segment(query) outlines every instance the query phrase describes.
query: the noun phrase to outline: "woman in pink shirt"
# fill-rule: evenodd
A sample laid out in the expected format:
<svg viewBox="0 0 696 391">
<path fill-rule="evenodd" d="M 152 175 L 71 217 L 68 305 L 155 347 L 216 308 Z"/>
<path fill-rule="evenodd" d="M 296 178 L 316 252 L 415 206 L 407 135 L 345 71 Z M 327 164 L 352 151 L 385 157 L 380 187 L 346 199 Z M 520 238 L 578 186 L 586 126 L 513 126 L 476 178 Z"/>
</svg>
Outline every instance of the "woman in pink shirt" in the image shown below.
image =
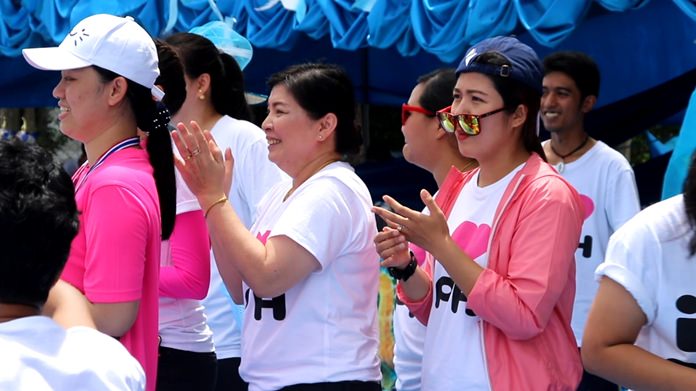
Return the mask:
<svg viewBox="0 0 696 391">
<path fill-rule="evenodd" d="M 441 186 L 435 201 L 426 190 L 420 192 L 429 213 L 425 214 L 406 208 L 389 196 L 383 197 L 395 213 L 379 208 L 373 209 L 390 224 L 374 238 L 379 254 L 400 280 L 397 289 L 400 299 L 427 326 L 422 366 L 422 390 L 575 390 L 582 370 L 570 323 L 574 292 L 574 255 L 582 222 L 582 208 L 578 194 L 547 163 L 537 135 L 536 121 L 541 92 L 542 68 L 538 58 L 532 49 L 512 37 L 494 37 L 481 42 L 470 49 L 458 67 L 452 106 L 438 113 L 442 128 L 456 134 L 460 153 L 477 160 L 480 167 L 465 173 L 451 171 Z M 430 253 L 422 269 L 408 251 L 409 240 Z"/>
<path fill-rule="evenodd" d="M 154 390 L 157 370 L 158 286 L 161 240 L 169 238 L 173 229 L 176 196 L 171 141 L 167 127 L 169 121 L 166 109 L 158 107 L 154 97 L 161 99 L 163 93 L 153 85 L 159 73 L 155 45 L 148 33 L 130 18 L 101 14 L 88 17 L 77 24 L 58 48 L 25 49 L 23 53 L 27 61 L 36 68 L 62 71 L 61 80 L 53 91 L 61 111 L 59 116 L 61 133 L 84 144 L 88 160 L 73 176 L 80 219 L 79 233 L 72 243 L 67 264 L 61 276 L 62 284 L 58 284 L 49 297 L 50 306 L 61 306 L 61 292 L 71 289 L 68 284 L 78 289 L 90 302 L 90 314 L 99 330 L 118 339 L 144 367 L 147 380 L 147 390 Z M 142 149 L 137 133 L 139 128 L 148 134 L 147 150 Z"/>
</svg>

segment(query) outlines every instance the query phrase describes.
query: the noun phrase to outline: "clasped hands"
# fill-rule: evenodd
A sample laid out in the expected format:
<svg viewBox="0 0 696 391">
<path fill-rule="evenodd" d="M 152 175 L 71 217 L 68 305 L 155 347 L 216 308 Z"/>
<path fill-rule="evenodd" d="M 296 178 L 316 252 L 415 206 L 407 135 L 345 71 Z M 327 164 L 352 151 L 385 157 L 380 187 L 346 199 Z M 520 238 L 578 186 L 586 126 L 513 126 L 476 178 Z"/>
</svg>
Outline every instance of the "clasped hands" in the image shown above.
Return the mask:
<svg viewBox="0 0 696 391">
<path fill-rule="evenodd" d="M 382 266 L 387 267 L 405 268 L 410 261 L 408 243 L 412 242 L 432 254 L 437 258 L 436 254 L 446 243 L 449 236 L 449 229 L 444 215 L 429 192 L 423 189 L 420 193 L 421 198 L 428 210 L 429 214 L 418 212 L 404 206 L 388 195 L 382 196 L 384 200 L 394 212 L 376 206 L 372 208 L 373 212 L 382 218 L 388 224 L 375 237 L 374 241 L 378 253 L 382 259 Z"/>
</svg>

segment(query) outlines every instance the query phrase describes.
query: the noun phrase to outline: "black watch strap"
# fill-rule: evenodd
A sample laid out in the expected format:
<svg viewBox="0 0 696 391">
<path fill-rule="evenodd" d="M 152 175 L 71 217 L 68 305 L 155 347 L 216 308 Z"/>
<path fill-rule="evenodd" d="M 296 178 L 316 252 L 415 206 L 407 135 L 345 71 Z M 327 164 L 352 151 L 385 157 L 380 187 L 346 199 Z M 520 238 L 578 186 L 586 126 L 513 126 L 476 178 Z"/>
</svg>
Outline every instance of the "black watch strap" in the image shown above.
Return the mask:
<svg viewBox="0 0 696 391">
<path fill-rule="evenodd" d="M 418 264 L 414 255 L 413 252 L 410 252 L 410 261 L 404 269 L 400 269 L 395 267 L 389 267 L 388 270 L 390 276 L 398 280 L 407 281 L 415 272 L 417 268 Z"/>
</svg>

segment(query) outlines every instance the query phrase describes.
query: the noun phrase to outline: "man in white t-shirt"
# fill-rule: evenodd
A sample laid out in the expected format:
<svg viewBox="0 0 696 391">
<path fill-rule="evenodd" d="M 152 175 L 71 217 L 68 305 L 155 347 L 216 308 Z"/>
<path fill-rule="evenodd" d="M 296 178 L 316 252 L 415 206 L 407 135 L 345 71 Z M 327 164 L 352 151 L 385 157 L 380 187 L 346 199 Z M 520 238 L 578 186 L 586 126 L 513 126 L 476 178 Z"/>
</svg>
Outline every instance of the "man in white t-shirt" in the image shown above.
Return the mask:
<svg viewBox="0 0 696 391">
<path fill-rule="evenodd" d="M 142 367 L 117 340 L 88 327 L 78 326 L 65 329 L 52 319 L 40 314 L 51 288 L 56 282 L 66 262 L 72 241 L 77 233 L 78 221 L 73 185 L 69 177 L 50 155 L 37 146 L 16 141 L 0 141 L 0 248 L 4 249 L 0 262 L 0 370 L 0 390 L 145 390 L 145 376 Z M 56 308 L 55 317 L 66 316 L 72 323 L 93 324 L 90 318 L 75 317 L 81 312 L 61 312 L 79 310 L 80 303 L 86 306 L 86 300 L 78 291 L 67 284 L 58 282 L 62 287 L 51 294 L 70 295 L 70 308 Z"/>
<path fill-rule="evenodd" d="M 542 145 L 550 164 L 554 165 L 559 173 L 574 186 L 581 195 L 585 209 L 585 217 L 576 257 L 576 294 L 572 319 L 572 325 L 579 347 L 590 306 L 599 286 L 594 279 L 594 270 L 603 261 L 609 238 L 613 232 L 639 211 L 640 207 L 633 170 L 625 157 L 602 142 L 591 138 L 584 128 L 584 117 L 593 107 L 597 100 L 600 82 L 599 70 L 595 62 L 586 54 L 578 52 L 555 52 L 544 59 L 544 75 L 540 112 L 545 128 L 551 133 L 551 139 Z M 617 390 L 619 386 L 585 372 L 578 390 Z"/>
</svg>

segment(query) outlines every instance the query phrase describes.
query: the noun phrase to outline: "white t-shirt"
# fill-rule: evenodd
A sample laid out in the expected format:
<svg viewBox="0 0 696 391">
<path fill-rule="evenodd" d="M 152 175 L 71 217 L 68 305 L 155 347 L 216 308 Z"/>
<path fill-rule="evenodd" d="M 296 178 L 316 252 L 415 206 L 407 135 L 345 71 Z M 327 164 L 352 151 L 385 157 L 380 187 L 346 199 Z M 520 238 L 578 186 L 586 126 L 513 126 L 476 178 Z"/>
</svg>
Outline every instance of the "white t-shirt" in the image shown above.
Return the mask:
<svg viewBox="0 0 696 391">
<path fill-rule="evenodd" d="M 689 255 L 688 244 L 693 234 L 686 217 L 682 195 L 678 195 L 644 209 L 616 232 L 611 238 L 606 256 L 606 261 L 599 266 L 596 272 L 597 281 L 603 276 L 610 278 L 622 286 L 632 295 L 647 318 L 647 323 L 642 327 L 635 344 L 640 347 L 660 357 L 696 364 L 696 288 L 694 281 L 696 274 L 696 258 Z"/>
<path fill-rule="evenodd" d="M 214 348 L 212 331 L 208 326 L 205 312 L 200 300 L 190 299 L 183 299 L 168 297 L 159 297 L 159 334 L 161 338 L 161 345 L 170 348 L 193 352 L 213 352 Z M 201 209 L 196 198 L 191 192 L 181 176 L 179 170 L 175 170 L 176 187 L 177 191 L 176 198 L 176 211 L 177 215 Z M 168 240 L 162 242 L 161 261 L 161 266 L 169 266 L 171 262 L 171 249 Z"/>
<path fill-rule="evenodd" d="M 419 391 L 421 388 L 421 372 L 423 349 L 425 338 L 426 327 L 410 313 L 409 309 L 396 297 L 396 303 L 393 315 L 394 353 L 393 362 L 396 375 L 396 380 L 395 387 L 397 391 Z M 426 254 L 424 250 L 411 244 L 411 248 L 420 266 L 425 260 Z M 430 214 L 427 207 L 421 211 L 425 214 Z"/>
<path fill-rule="evenodd" d="M 145 375 L 141 366 L 117 340 L 90 328 L 84 327 L 73 327 L 66 330 L 47 317 L 41 316 L 33 316 L 0 323 L 0 390 L 7 390 L 57 391 L 106 390 L 145 390 Z"/>
<path fill-rule="evenodd" d="M 249 122 L 223 116 L 212 128 L 211 132 L 217 144 L 223 151 L 229 147 L 232 152 L 234 160 L 232 185 L 229 194 L 230 203 L 245 226 L 250 228 L 255 218 L 257 205 L 269 188 L 288 177 L 277 166 L 268 160 L 268 145 L 263 130 Z M 241 356 L 241 332 L 243 307 L 234 303 L 222 280 L 217 267 L 214 255 L 211 249 L 211 280 L 208 295 L 203 301 L 208 320 L 208 324 L 213 331 L 216 353 L 219 360 Z"/>
<path fill-rule="evenodd" d="M 243 285 L 246 306 L 243 332 L 240 374 L 248 383 L 250 391 L 275 390 L 292 384 L 343 381 L 348 380 L 379 381 L 381 377 L 378 357 L 377 300 L 379 265 L 373 239 L 376 234 L 375 218 L 371 210 L 371 199 L 368 189 L 347 163 L 334 162 L 307 180 L 283 201 L 292 184 L 289 180 L 272 189 L 260 204 L 258 219 L 250 231 L 264 243 L 270 237 L 284 235 L 300 245 L 314 255 L 321 267 L 280 296 L 272 298 L 257 298 L 247 285 Z"/>
<path fill-rule="evenodd" d="M 426 327 L 415 318 L 404 304 L 397 302 L 394 310 L 393 319 L 394 345 L 394 368 L 396 375 L 396 382 L 395 386 L 397 391 L 417 391 L 421 389 L 421 372 L 423 349 L 425 337 Z"/>
<path fill-rule="evenodd" d="M 472 311 L 468 309 L 466 304 L 467 298 L 456 285 L 445 269 L 439 262 L 435 262 L 433 276 L 433 302 L 427 327 L 423 358 L 422 377 L 423 390 L 491 390 L 483 343 L 482 320 Z M 482 188 L 478 186 L 478 171 L 462 189 L 450 213 L 448 224 L 452 238 L 464 252 L 482 267 L 487 268 L 492 227 L 496 209 L 509 183 L 523 165 L 520 165 L 495 183 Z"/>
<path fill-rule="evenodd" d="M 594 271 L 604 258 L 610 236 L 622 225 L 640 210 L 638 194 L 633 171 L 625 156 L 598 140 L 595 145 L 576 161 L 566 164 L 564 170 L 561 174 L 580 194 L 585 210 L 585 220 L 582 227 L 579 246 L 575 254 L 576 263 L 576 292 L 571 323 L 578 346 L 580 346 L 588 313 L 597 291 L 598 284 L 594 279 Z"/>
</svg>

